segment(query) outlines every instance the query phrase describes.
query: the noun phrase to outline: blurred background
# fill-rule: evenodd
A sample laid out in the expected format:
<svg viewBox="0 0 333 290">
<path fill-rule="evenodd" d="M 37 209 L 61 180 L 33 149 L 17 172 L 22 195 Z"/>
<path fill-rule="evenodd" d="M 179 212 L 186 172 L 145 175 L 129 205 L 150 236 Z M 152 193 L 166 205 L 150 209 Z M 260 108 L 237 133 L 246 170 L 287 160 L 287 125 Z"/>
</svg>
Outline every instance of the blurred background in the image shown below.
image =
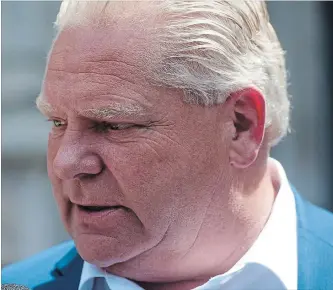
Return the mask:
<svg viewBox="0 0 333 290">
<path fill-rule="evenodd" d="M 1 3 L 2 7 L 1 23 L 2 27 L 2 88 L 2 250 L 2 265 L 8 264 L 29 256 L 69 238 L 63 227 L 57 212 L 46 170 L 46 150 L 49 125 L 35 108 L 35 99 L 39 92 L 46 61 L 46 57 L 54 35 L 53 25 L 61 2 L 43 1 L 9 1 Z M 274 2 L 270 1 L 268 5 L 273 25 L 287 54 L 287 67 L 290 74 L 290 85 L 289 92 L 293 96 L 292 133 L 273 150 L 272 156 L 278 159 L 284 166 L 290 180 L 302 194 L 314 203 L 333 211 L 333 185 L 331 174 L 333 160 L 332 139 L 333 131 L 330 126 L 333 120 L 331 112 L 333 108 L 333 61 L 332 57 L 333 45 L 333 19 L 331 15 L 333 11 L 333 2 L 309 1 L 305 2 L 283 1 Z"/>
</svg>

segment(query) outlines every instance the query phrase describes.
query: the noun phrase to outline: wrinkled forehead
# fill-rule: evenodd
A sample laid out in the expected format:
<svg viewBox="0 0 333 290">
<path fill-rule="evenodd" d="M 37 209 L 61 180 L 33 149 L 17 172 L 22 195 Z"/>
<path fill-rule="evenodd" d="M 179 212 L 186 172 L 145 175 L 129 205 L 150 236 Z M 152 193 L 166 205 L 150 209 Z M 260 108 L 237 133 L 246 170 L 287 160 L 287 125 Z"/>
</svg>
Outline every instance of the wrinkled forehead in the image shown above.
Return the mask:
<svg viewBox="0 0 333 290">
<path fill-rule="evenodd" d="M 99 62 L 102 64 L 112 60 L 126 62 L 130 65 L 139 67 L 143 70 L 146 70 L 152 59 L 158 56 L 154 52 L 152 37 L 143 31 L 136 30 L 135 28 L 123 26 L 124 27 L 110 27 L 106 28 L 90 27 L 76 27 L 64 29 L 60 32 L 55 40 L 49 55 L 49 59 L 47 69 L 65 70 L 70 67 L 74 69 L 85 64 L 89 66 L 89 62 Z"/>
<path fill-rule="evenodd" d="M 67 63 L 76 64 L 84 60 L 99 60 L 104 61 L 110 59 L 120 59 L 125 62 L 147 69 L 147 67 L 159 62 L 161 51 L 158 35 L 165 24 L 163 9 L 159 9 L 156 1 L 78 1 L 73 5 L 67 5 L 63 2 L 57 19 L 57 27 L 59 32 L 51 51 L 49 59 L 49 65 L 57 65 Z"/>
<path fill-rule="evenodd" d="M 89 107 L 87 96 L 95 103 L 102 102 L 100 106 L 105 106 L 107 102 L 111 102 L 115 96 L 130 104 L 150 106 L 159 100 L 164 91 L 152 85 L 149 77 L 154 58 L 158 56 L 158 50 L 154 50 L 154 45 L 151 35 L 146 33 L 145 29 L 137 29 L 127 25 L 122 26 L 116 25 L 113 27 L 70 27 L 63 30 L 58 35 L 51 50 L 42 89 L 39 100 L 51 103 L 53 107 L 65 107 L 66 109 L 84 107 L 86 102 Z M 49 109 L 45 107 L 44 111 Z"/>
</svg>

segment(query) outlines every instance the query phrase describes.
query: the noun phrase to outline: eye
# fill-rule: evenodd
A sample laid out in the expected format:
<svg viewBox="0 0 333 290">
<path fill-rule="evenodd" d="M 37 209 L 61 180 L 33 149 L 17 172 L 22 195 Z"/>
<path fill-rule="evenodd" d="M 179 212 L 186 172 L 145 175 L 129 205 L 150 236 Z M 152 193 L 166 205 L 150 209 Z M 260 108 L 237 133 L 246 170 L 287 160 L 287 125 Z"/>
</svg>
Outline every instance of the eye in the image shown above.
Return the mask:
<svg viewBox="0 0 333 290">
<path fill-rule="evenodd" d="M 59 120 L 52 120 L 54 127 L 58 127 L 56 128 L 63 126 L 64 124 L 64 122 Z"/>
<path fill-rule="evenodd" d="M 114 131 L 118 131 L 127 129 L 136 126 L 132 124 L 120 124 L 112 123 L 103 122 L 96 124 L 93 128 L 98 132 L 108 132 L 109 130 Z"/>
</svg>

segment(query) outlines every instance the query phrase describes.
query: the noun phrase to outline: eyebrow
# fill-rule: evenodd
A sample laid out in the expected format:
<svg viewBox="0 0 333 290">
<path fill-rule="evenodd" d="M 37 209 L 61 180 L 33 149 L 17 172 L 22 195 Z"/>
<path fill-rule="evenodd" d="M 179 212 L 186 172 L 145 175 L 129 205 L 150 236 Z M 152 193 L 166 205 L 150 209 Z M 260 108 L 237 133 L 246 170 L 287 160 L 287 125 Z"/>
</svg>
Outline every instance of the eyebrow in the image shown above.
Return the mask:
<svg viewBox="0 0 333 290">
<path fill-rule="evenodd" d="M 119 103 L 114 103 L 111 105 L 98 108 L 87 109 L 81 112 L 82 115 L 88 117 L 92 116 L 93 117 L 98 118 L 109 119 L 117 117 L 127 117 L 140 116 L 144 115 L 145 110 L 142 106 L 131 104 L 126 104 L 126 105 Z"/>
<path fill-rule="evenodd" d="M 143 116 L 146 112 L 145 108 L 142 106 L 134 104 L 123 104 L 115 102 L 110 105 L 104 106 L 97 108 L 86 109 L 78 113 L 83 116 L 88 118 L 105 119 L 111 119 L 117 117 L 124 117 Z M 49 115 L 55 112 L 51 105 L 43 99 L 41 95 L 39 95 L 36 100 L 36 104 L 38 109 L 45 115 Z"/>
</svg>

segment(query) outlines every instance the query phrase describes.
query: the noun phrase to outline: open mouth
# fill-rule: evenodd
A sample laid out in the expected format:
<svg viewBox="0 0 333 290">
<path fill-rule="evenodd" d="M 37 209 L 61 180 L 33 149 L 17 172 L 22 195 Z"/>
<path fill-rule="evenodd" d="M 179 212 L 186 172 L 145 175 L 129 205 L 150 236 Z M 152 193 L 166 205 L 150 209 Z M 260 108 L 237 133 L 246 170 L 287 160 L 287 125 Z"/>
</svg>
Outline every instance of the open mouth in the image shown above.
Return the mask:
<svg viewBox="0 0 333 290">
<path fill-rule="evenodd" d="M 78 205 L 78 207 L 82 210 L 86 211 L 87 212 L 99 212 L 109 210 L 115 210 L 120 208 L 124 208 L 121 206 L 86 206 Z"/>
</svg>

